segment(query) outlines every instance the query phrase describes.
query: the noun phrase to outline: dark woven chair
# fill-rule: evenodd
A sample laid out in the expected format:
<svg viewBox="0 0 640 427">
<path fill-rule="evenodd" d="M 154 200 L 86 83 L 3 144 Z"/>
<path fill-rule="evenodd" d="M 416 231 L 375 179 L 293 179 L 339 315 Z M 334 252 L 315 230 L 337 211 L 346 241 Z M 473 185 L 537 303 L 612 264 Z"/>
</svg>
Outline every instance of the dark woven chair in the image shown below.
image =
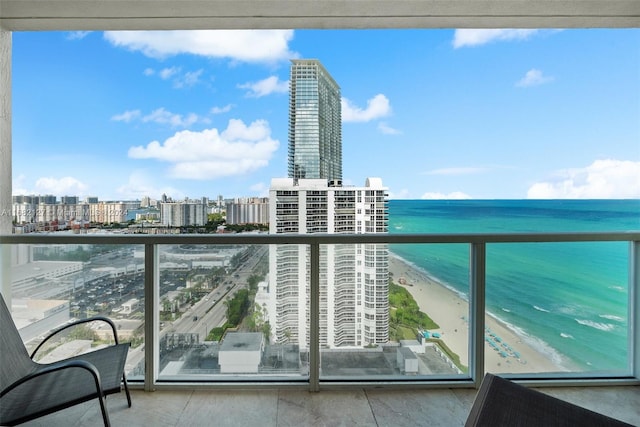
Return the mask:
<svg viewBox="0 0 640 427">
<path fill-rule="evenodd" d="M 131 399 L 124 373 L 124 367 L 127 355 L 129 344 L 119 344 L 114 322 L 101 316 L 68 324 L 54 331 L 29 356 L 3 298 L 0 296 L 0 388 L 0 425 L 15 425 L 97 398 L 100 404 L 103 420 L 106 427 L 110 424 L 105 402 L 106 395 L 120 392 L 123 383 L 128 405 L 131 406 Z M 111 346 L 53 363 L 43 364 L 35 362 L 33 357 L 47 340 L 61 331 L 81 323 L 85 323 L 96 320 L 104 321 L 110 324 L 113 331 L 115 344 Z"/>
<path fill-rule="evenodd" d="M 465 425 L 467 427 L 499 427 L 503 426 L 514 427 L 576 427 L 632 427 L 628 424 L 617 420 L 523 386 L 503 378 L 487 373 L 482 382 Z"/>
</svg>

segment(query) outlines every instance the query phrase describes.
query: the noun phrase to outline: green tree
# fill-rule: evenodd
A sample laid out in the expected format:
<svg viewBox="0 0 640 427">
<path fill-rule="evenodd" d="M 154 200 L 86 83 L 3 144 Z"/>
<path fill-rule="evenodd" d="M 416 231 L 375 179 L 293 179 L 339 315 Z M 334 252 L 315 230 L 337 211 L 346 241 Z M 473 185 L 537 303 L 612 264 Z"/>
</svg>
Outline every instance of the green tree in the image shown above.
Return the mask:
<svg viewBox="0 0 640 427">
<path fill-rule="evenodd" d="M 254 292 L 258 290 L 258 285 L 264 278 L 265 277 L 256 274 L 252 274 L 248 279 L 248 281 L 249 289 Z"/>
<path fill-rule="evenodd" d="M 398 330 L 402 326 L 412 329 L 436 329 L 440 327 L 426 314 L 420 311 L 416 302 L 410 293 L 403 287 L 390 282 L 389 291 L 390 317 L 395 319 L 398 325 Z"/>
<path fill-rule="evenodd" d="M 235 327 L 239 325 L 247 314 L 250 305 L 249 292 L 247 289 L 241 289 L 236 293 L 232 299 L 226 301 L 225 303 L 227 306 L 227 322 L 231 327 Z"/>
</svg>

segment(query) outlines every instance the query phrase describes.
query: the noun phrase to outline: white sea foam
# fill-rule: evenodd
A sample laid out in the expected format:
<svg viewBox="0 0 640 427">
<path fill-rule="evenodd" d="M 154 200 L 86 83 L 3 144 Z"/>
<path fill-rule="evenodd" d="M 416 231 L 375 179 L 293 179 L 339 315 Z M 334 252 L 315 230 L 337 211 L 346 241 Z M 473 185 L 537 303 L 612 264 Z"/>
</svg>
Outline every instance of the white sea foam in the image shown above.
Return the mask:
<svg viewBox="0 0 640 427">
<path fill-rule="evenodd" d="M 564 305 L 565 306 L 560 306 L 557 310 L 562 314 L 572 315 L 576 313 L 577 312 L 577 308 L 576 306 Z"/>
<path fill-rule="evenodd" d="M 620 322 L 624 322 L 625 320 L 624 318 L 619 316 L 607 314 L 603 314 L 598 316 L 601 318 Z"/>
<path fill-rule="evenodd" d="M 511 312 L 511 310 L 506 308 L 502 308 L 502 311 L 509 313 Z"/>
<path fill-rule="evenodd" d="M 574 338 L 571 334 L 561 333 L 560 332 L 560 336 L 564 338 L 574 339 Z"/>
<path fill-rule="evenodd" d="M 613 330 L 615 326 L 612 324 L 607 323 L 595 322 L 590 320 L 578 319 L 573 319 L 579 324 L 603 331 L 607 332 Z"/>
<path fill-rule="evenodd" d="M 506 327 L 511 330 L 524 342 L 528 345 L 544 355 L 562 371 L 570 371 L 566 364 L 571 362 L 554 348 L 542 339 L 528 334 L 525 330 L 506 321 L 497 316 L 488 310 L 487 314 L 495 319 Z M 452 291 L 464 300 L 468 302 L 468 295 L 456 289 L 452 286 L 429 273 L 428 271 L 421 267 L 390 251 L 390 256 L 395 258 L 406 264 L 416 272 L 428 278 L 438 284 Z M 533 307 L 537 309 L 545 312 L 549 311 L 535 306 Z"/>
<path fill-rule="evenodd" d="M 551 312 L 548 310 L 543 308 L 536 305 L 533 305 L 533 308 L 539 311 L 544 312 Z"/>
<path fill-rule="evenodd" d="M 607 287 L 610 289 L 615 290 L 622 293 L 626 292 L 626 289 L 624 287 L 616 285 L 614 285 Z"/>
<path fill-rule="evenodd" d="M 566 366 L 567 359 L 554 348 L 542 339 L 529 334 L 523 329 L 504 320 L 489 311 L 487 314 L 495 319 L 516 334 L 522 341 L 542 354 L 562 371 L 567 371 L 571 370 Z"/>
</svg>

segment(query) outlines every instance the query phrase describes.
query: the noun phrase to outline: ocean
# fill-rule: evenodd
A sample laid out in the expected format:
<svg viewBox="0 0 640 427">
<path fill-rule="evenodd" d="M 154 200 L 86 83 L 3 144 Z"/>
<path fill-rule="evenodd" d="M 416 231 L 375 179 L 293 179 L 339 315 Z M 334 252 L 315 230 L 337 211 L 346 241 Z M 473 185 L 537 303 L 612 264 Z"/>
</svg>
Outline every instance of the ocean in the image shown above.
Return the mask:
<svg viewBox="0 0 640 427">
<path fill-rule="evenodd" d="M 566 243 L 487 244 L 487 312 L 505 323 L 533 345 L 563 367 L 573 370 L 627 372 L 629 367 L 628 333 L 629 329 L 628 299 L 629 247 L 628 242 L 578 242 Z M 390 200 L 389 205 L 389 233 L 473 233 L 640 231 L 640 200 Z M 466 298 L 469 292 L 469 246 L 465 244 L 439 245 L 391 245 L 392 252 Z"/>
</svg>

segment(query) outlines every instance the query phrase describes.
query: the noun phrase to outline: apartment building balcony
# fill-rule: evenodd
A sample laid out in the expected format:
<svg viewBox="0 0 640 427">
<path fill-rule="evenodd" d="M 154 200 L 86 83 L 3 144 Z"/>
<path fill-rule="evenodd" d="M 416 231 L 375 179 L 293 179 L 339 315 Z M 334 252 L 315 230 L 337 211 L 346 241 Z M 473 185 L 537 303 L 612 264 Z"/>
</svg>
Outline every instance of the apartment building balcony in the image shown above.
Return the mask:
<svg viewBox="0 0 640 427">
<path fill-rule="evenodd" d="M 404 235 L 98 235 L 0 235 L 0 247 L 4 254 L 20 253 L 24 263 L 11 267 L 1 288 L 6 300 L 13 302 L 26 345 L 36 345 L 39 336 L 56 327 L 60 319 L 47 314 L 67 310 L 68 318 L 102 314 L 115 318 L 132 343 L 127 367 L 132 385 L 148 390 L 186 386 L 218 388 L 238 384 L 275 388 L 290 386 L 316 391 L 323 388 L 372 386 L 393 388 L 476 387 L 485 372 L 497 373 L 533 385 L 635 385 L 639 384 L 640 358 L 638 331 L 640 234 L 636 232 L 605 233 Z M 603 350 L 600 361 L 558 362 L 556 352 L 536 349 L 536 336 L 530 330 L 518 333 L 521 324 L 509 331 L 509 323 L 495 322 L 489 310 L 495 310 L 492 279 L 487 282 L 487 266 L 496 261 L 496 249 L 502 245 L 573 244 L 572 251 L 585 242 L 627 248 L 627 283 L 615 283 L 622 288 L 616 301 L 627 316 L 605 315 L 617 324 L 613 341 L 605 341 L 609 325 L 576 318 L 587 334 L 571 340 L 564 329 L 554 333 L 567 335 L 554 350 L 567 356 L 586 341 Z M 397 274 L 407 268 L 392 258 L 391 283 L 420 299 L 420 292 L 428 292 L 426 300 L 445 306 L 455 315 L 431 320 L 444 324 L 406 323 L 405 316 L 395 314 L 402 306 L 390 297 L 391 287 L 384 284 L 385 293 L 377 290 L 375 307 L 354 294 L 337 298 L 331 312 L 322 306 L 321 275 L 333 273 L 322 269 L 322 246 L 333 245 L 384 244 L 395 250 L 405 245 L 461 245 L 468 248 L 468 266 L 461 274 L 467 277 L 466 300 L 449 293 L 439 297 L 445 288 L 430 282 L 413 285 Z M 220 338 L 211 338 L 215 328 L 226 327 L 228 332 L 263 331 L 269 337 L 267 322 L 271 314 L 282 315 L 282 308 L 263 293 L 269 286 L 256 286 L 258 280 L 267 280 L 268 246 L 309 246 L 310 268 L 305 283 L 299 283 L 297 300 L 287 302 L 287 323 L 277 326 L 278 339 L 272 339 L 265 354 L 281 354 L 280 358 L 263 359 L 262 365 L 270 370 L 248 377 L 214 373 Z M 328 334 L 331 323 L 341 319 L 340 309 L 347 303 L 357 318 L 350 328 L 365 339 L 361 347 L 341 349 L 361 358 L 352 366 L 329 374 L 323 363 L 322 337 Z M 210 278 L 205 269 L 162 260 L 179 245 L 224 249 L 229 246 L 245 249 L 236 264 Z M 407 377 L 394 366 L 396 354 L 406 339 L 415 340 L 417 355 L 428 345 L 437 345 L 460 373 L 424 371 Z M 80 271 L 56 268 L 57 275 L 41 276 L 34 260 L 24 256 L 32 245 L 84 245 L 86 258 Z M 284 374 L 270 368 L 280 366 L 291 343 L 300 347 L 291 357 L 300 361 L 293 376 L 289 365 Z M 229 326 L 229 306 L 242 305 L 253 307 L 252 297 L 259 307 L 239 314 L 239 321 Z M 531 325 L 548 323 L 547 310 L 538 307 L 527 321 Z M 171 360 L 182 360 L 189 369 L 180 374 L 163 370 Z M 569 303 L 583 296 L 578 282 L 575 289 L 559 289 Z M 61 310 L 34 308 L 41 300 Z M 521 309 L 511 307 L 507 315 L 522 316 Z M 24 280 L 30 269 L 36 268 L 34 280 Z M 388 325 L 368 325 L 383 318 Z M 273 298 L 279 296 L 277 286 L 272 286 Z M 207 375 L 191 375 L 199 369 L 205 370 Z M 584 311 L 589 309 L 588 303 L 582 301 Z M 389 335 L 382 339 L 378 335 L 383 331 Z M 375 341 L 366 342 L 376 332 Z M 585 253 L 584 263 L 592 262 Z M 242 295 L 248 302 L 236 301 Z"/>
<path fill-rule="evenodd" d="M 207 425 L 213 418 L 220 425 L 235 425 L 259 419 L 262 425 L 341 424 L 370 425 L 463 425 L 472 403 L 479 380 L 485 371 L 494 371 L 487 362 L 487 352 L 493 351 L 485 344 L 486 311 L 485 249 L 505 242 L 525 244 L 533 242 L 615 242 L 629 245 L 629 272 L 627 354 L 623 368 L 614 370 L 534 371 L 517 372 L 506 369 L 500 374 L 541 390 L 546 393 L 633 424 L 640 423 L 639 355 L 638 276 L 640 234 L 632 232 L 615 234 L 592 233 L 529 235 L 366 235 L 222 236 L 216 235 L 124 236 L 17 235 L 0 237 L 0 248 L 23 248 L 33 244 L 86 244 L 109 248 L 73 277 L 84 275 L 83 285 L 65 275 L 13 293 L 14 302 L 30 295 L 59 302 L 76 291 L 82 298 L 69 298 L 71 312 L 75 301 L 93 295 L 92 311 L 115 305 L 109 300 L 129 299 L 129 292 L 140 296 L 140 304 L 132 306 L 128 314 L 111 310 L 111 316 L 119 319 L 121 331 L 132 343 L 128 371 L 135 410 L 128 409 L 122 399 L 112 398 L 107 400 L 113 425 L 148 425 L 155 422 L 164 425 Z M 341 359 L 339 347 L 328 353 L 318 345 L 325 334 L 317 320 L 321 310 L 318 296 L 319 270 L 313 267 L 311 274 L 309 313 L 309 346 L 302 349 L 288 344 L 269 350 L 274 359 L 291 357 L 303 361 L 293 369 L 284 365 L 267 366 L 255 375 L 224 374 L 210 365 L 188 370 L 177 376 L 163 371 L 159 363 L 173 351 L 185 354 L 188 349 L 194 350 L 198 342 L 166 344 L 173 320 L 161 320 L 161 300 L 170 276 L 181 284 L 179 275 L 157 261 L 167 245 L 263 246 L 270 244 L 305 244 L 315 247 L 311 257 L 319 257 L 323 244 L 352 244 L 356 242 L 371 244 L 380 242 L 391 246 L 416 243 L 432 245 L 455 241 L 469 246 L 470 301 L 468 342 L 469 354 L 467 369 L 461 373 L 420 373 L 408 376 L 388 369 L 376 371 L 373 353 L 365 353 L 364 359 L 357 359 L 359 350 L 347 349 L 359 364 L 357 373 L 350 367 L 351 359 Z M 214 321 L 201 310 L 203 306 L 216 307 L 228 290 L 224 284 L 234 279 L 239 282 L 249 275 L 249 271 L 231 270 L 218 288 L 201 290 L 192 283 L 190 289 L 202 293 L 197 301 L 183 305 L 184 335 L 205 334 L 215 325 L 204 326 L 202 322 Z M 25 425 L 93 425 L 101 420 L 99 410 L 90 402 Z M 136 252 L 144 252 L 145 271 L 130 267 L 127 273 L 95 277 L 100 257 L 112 264 L 125 263 Z M 122 295 L 109 294 L 99 285 L 109 281 Z M 247 264 L 258 264 L 257 259 L 244 257 Z M 295 335 L 283 334 L 281 340 L 296 339 Z M 389 349 L 374 350 L 382 357 Z M 31 331 L 35 341 L 42 331 Z M 144 333 L 135 340 L 135 328 Z M 258 254 L 268 252 L 252 250 Z"/>
</svg>

